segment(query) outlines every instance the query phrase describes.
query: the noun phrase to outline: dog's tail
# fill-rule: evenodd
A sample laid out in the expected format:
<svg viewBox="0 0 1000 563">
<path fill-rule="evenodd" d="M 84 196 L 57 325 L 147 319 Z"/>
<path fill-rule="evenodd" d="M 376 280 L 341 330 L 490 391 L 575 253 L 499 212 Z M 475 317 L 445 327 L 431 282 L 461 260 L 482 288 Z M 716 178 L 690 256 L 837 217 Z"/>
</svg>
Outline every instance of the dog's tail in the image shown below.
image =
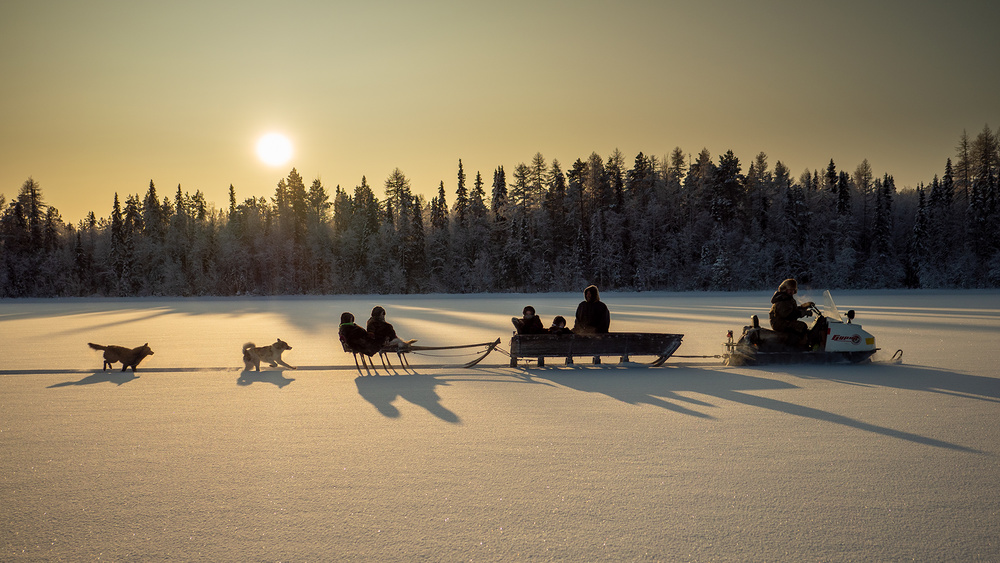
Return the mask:
<svg viewBox="0 0 1000 563">
<path fill-rule="evenodd" d="M 255 344 L 251 342 L 247 342 L 249 343 L 244 344 L 242 348 L 243 354 L 243 360 L 246 362 L 252 359 L 250 352 L 254 347 L 255 349 Z"/>
<path fill-rule="evenodd" d="M 95 350 L 106 350 L 107 348 L 108 347 L 92 343 L 88 343 L 89 347 Z"/>
<path fill-rule="evenodd" d="M 243 345 L 242 349 L 243 353 L 255 347 L 255 344 L 251 342 L 248 342 Z"/>
</svg>

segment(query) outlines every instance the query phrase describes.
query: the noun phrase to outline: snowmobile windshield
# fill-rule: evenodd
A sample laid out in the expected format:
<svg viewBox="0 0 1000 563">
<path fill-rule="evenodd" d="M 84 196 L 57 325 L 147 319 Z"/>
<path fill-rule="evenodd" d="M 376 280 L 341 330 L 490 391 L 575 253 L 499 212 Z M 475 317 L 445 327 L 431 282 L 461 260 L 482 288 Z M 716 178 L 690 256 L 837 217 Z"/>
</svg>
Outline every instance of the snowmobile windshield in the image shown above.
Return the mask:
<svg viewBox="0 0 1000 563">
<path fill-rule="evenodd" d="M 828 318 L 838 320 L 843 320 L 828 289 L 823 292 L 823 314 Z"/>
</svg>

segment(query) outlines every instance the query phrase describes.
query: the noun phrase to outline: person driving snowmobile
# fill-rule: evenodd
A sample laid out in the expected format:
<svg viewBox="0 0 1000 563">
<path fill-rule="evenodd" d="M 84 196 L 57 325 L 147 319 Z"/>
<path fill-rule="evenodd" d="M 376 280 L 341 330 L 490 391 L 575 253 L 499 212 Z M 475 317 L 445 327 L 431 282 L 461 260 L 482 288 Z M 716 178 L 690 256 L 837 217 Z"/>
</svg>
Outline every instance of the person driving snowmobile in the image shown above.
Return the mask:
<svg viewBox="0 0 1000 563">
<path fill-rule="evenodd" d="M 798 320 L 802 317 L 811 316 L 813 303 L 809 302 L 798 305 L 794 297 L 797 292 L 797 282 L 793 279 L 785 279 L 771 298 L 772 305 L 769 312 L 769 318 L 771 327 L 773 331 L 787 334 L 789 344 L 805 347 L 810 345 L 809 329 L 805 322 Z"/>
</svg>

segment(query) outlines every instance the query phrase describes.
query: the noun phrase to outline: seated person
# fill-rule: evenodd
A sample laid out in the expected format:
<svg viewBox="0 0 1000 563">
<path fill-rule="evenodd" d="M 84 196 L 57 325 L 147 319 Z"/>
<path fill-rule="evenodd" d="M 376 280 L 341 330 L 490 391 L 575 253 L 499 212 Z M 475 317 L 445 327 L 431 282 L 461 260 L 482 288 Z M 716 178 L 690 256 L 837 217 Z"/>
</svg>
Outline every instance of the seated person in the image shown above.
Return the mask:
<svg viewBox="0 0 1000 563">
<path fill-rule="evenodd" d="M 565 334 L 572 334 L 572 331 L 565 325 L 567 324 L 565 318 L 562 316 L 556 316 L 553 320 L 552 324 L 548 330 L 550 334 L 560 335 Z"/>
<path fill-rule="evenodd" d="M 814 303 L 810 302 L 798 305 L 794 297 L 797 292 L 797 282 L 793 279 L 785 279 L 771 298 L 772 305 L 769 312 L 769 319 L 772 330 L 787 335 L 789 345 L 803 347 L 807 347 L 810 342 L 808 325 L 799 318 L 812 315 L 811 309 Z"/>
<path fill-rule="evenodd" d="M 379 352 L 382 347 L 369 332 L 355 324 L 355 317 L 349 312 L 344 312 L 341 317 L 341 323 L 339 329 L 339 334 L 341 342 L 346 346 L 348 350 L 354 353 L 361 353 L 370 357 Z"/>
<path fill-rule="evenodd" d="M 610 314 L 606 305 L 600 301 L 598 288 L 594 285 L 590 285 L 584 291 L 585 300 L 578 305 L 573 332 L 579 334 L 604 334 L 609 332 L 610 320 Z"/>
<path fill-rule="evenodd" d="M 512 317 L 512 322 L 516 328 L 517 334 L 541 334 L 546 332 L 540 317 L 535 316 L 535 309 L 530 305 L 523 308 L 523 318 Z"/>
<path fill-rule="evenodd" d="M 385 319 L 386 312 L 384 308 L 380 306 L 375 306 L 371 313 L 371 317 L 367 323 L 367 330 L 381 346 L 389 346 L 394 347 L 399 351 L 404 351 L 409 349 L 412 344 L 416 342 L 416 339 L 404 341 L 397 336 L 392 324 L 388 323 Z"/>
</svg>

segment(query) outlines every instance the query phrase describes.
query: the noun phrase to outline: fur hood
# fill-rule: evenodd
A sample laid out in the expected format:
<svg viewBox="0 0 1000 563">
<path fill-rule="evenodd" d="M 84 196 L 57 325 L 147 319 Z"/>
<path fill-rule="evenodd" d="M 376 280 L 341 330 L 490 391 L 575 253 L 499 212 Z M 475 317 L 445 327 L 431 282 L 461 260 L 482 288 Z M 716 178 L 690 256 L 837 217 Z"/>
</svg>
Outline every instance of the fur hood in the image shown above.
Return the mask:
<svg viewBox="0 0 1000 563">
<path fill-rule="evenodd" d="M 775 292 L 770 301 L 773 305 L 774 304 L 784 301 L 794 301 L 794 297 L 784 292 L 779 290 Z"/>
</svg>

